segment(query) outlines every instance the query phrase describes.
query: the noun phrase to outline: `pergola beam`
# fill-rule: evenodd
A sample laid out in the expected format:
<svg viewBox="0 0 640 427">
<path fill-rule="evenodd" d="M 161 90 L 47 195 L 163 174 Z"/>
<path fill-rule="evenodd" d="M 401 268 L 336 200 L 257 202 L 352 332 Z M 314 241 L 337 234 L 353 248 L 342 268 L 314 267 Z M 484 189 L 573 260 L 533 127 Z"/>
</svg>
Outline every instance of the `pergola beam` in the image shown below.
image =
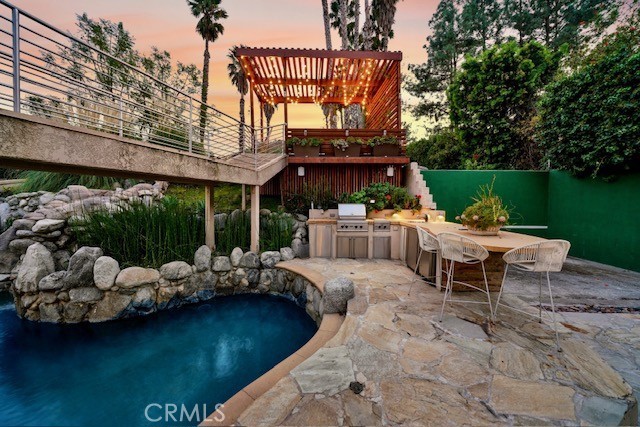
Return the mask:
<svg viewBox="0 0 640 427">
<path fill-rule="evenodd" d="M 275 57 L 287 58 L 290 57 L 326 58 L 365 59 L 388 60 L 397 61 L 402 60 L 402 52 L 357 51 L 339 50 L 306 49 L 284 48 L 257 48 L 239 47 L 235 49 L 236 56 Z"/>
</svg>

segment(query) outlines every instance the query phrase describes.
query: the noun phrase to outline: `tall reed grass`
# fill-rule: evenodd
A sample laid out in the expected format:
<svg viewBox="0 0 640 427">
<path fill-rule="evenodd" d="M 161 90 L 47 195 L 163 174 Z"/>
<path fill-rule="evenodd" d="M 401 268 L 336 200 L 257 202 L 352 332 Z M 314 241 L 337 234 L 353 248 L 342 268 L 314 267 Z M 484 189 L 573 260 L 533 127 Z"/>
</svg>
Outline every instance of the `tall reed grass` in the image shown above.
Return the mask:
<svg viewBox="0 0 640 427">
<path fill-rule="evenodd" d="M 292 239 L 294 220 L 289 214 L 283 213 L 272 213 L 268 216 L 261 217 L 260 238 L 260 246 L 263 251 L 279 250 L 280 248 L 290 246 Z"/>
<path fill-rule="evenodd" d="M 132 266 L 159 267 L 166 263 L 179 260 L 192 264 L 194 251 L 205 242 L 204 203 L 194 205 L 172 197 L 165 197 L 161 202 L 149 206 L 142 203 L 133 203 L 114 212 L 103 210 L 85 213 L 80 220 L 74 221 L 71 225 L 80 245 L 98 246 L 102 248 L 104 253 L 118 260 L 123 267 Z M 228 255 L 236 246 L 248 251 L 250 244 L 250 220 L 248 212 L 238 212 L 227 217 L 223 228 L 216 230 L 216 254 Z M 277 250 L 291 244 L 293 226 L 294 222 L 290 215 L 285 213 L 272 213 L 270 216 L 261 216 L 260 241 L 261 250 Z"/>
<path fill-rule="evenodd" d="M 203 206 L 195 206 L 167 196 L 159 203 L 149 206 L 142 203 L 133 203 L 115 212 L 101 210 L 85 214 L 84 218 L 71 224 L 80 245 L 100 246 L 105 253 L 119 261 L 122 266 L 141 266 L 158 267 L 165 263 L 179 260 L 192 263 L 195 250 L 204 243 L 205 238 L 204 218 L 202 214 Z"/>
</svg>

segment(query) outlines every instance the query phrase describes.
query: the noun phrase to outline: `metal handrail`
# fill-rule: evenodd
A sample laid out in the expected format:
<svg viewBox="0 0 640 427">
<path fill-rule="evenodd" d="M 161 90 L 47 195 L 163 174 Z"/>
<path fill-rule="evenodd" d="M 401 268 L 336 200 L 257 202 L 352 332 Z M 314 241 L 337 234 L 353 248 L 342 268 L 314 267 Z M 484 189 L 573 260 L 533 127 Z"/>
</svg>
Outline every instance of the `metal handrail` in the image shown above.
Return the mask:
<svg viewBox="0 0 640 427">
<path fill-rule="evenodd" d="M 56 120 L 63 120 L 71 124 L 173 148 L 189 154 L 205 155 L 216 160 L 238 158 L 233 161 L 258 166 L 258 153 L 284 154 L 285 125 L 275 125 L 264 128 L 254 128 L 219 110 L 203 103 L 190 94 L 52 25 L 4 0 L 0 0 L 0 23 L 11 25 L 11 32 L 0 27 L 0 108 L 13 108 L 14 112 L 41 115 Z M 254 154 L 252 159 L 238 155 Z M 78 70 L 77 75 L 67 70 Z"/>
</svg>

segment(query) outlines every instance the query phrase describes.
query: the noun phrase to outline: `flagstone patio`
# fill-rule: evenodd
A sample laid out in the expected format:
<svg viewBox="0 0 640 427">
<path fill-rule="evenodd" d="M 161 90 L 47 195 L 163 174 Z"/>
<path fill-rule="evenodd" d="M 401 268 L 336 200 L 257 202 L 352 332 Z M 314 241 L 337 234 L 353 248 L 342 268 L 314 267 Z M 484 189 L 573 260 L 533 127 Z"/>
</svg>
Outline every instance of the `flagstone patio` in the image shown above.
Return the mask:
<svg viewBox="0 0 640 427">
<path fill-rule="evenodd" d="M 349 277 L 356 284 L 356 297 L 349 302 L 348 313 L 338 333 L 313 355 L 294 369 L 244 411 L 237 421 L 243 425 L 494 425 L 544 424 L 573 425 L 581 424 L 612 425 L 637 423 L 637 403 L 630 383 L 640 389 L 640 315 L 636 313 L 599 313 L 559 312 L 562 353 L 556 351 L 553 329 L 549 323 L 502 308 L 495 323 L 488 321 L 488 307 L 477 304 L 447 306 L 443 322 L 437 322 L 443 294 L 423 282 L 416 280 L 410 293 L 412 272 L 397 261 L 328 260 L 320 258 L 290 261 L 322 275 L 327 279 L 339 276 Z M 506 295 L 507 302 L 537 314 L 530 297 L 537 294 L 537 282 L 534 290 L 517 286 L 518 296 Z M 571 282 L 571 276 L 584 277 L 571 269 L 559 279 Z M 601 302 L 606 302 L 606 288 L 599 294 L 594 289 L 588 296 L 602 295 Z M 575 304 L 579 298 L 560 292 L 565 300 Z M 632 272 L 629 279 L 640 278 Z M 620 292 L 617 297 L 624 298 L 625 292 Z M 620 283 L 635 284 L 625 279 Z"/>
</svg>

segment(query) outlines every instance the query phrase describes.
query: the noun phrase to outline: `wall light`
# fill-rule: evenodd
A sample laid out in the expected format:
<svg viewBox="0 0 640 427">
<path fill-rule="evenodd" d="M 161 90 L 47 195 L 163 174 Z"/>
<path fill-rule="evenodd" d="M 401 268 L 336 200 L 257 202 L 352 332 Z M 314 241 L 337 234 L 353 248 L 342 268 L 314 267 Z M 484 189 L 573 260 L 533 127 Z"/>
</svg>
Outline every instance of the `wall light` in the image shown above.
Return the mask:
<svg viewBox="0 0 640 427">
<path fill-rule="evenodd" d="M 387 171 L 387 176 L 389 177 L 393 177 L 394 175 L 394 167 L 392 166 L 388 166 Z"/>
<path fill-rule="evenodd" d="M 305 176 L 305 168 L 303 166 L 299 166 L 298 169 L 298 176 L 301 177 Z"/>
</svg>

